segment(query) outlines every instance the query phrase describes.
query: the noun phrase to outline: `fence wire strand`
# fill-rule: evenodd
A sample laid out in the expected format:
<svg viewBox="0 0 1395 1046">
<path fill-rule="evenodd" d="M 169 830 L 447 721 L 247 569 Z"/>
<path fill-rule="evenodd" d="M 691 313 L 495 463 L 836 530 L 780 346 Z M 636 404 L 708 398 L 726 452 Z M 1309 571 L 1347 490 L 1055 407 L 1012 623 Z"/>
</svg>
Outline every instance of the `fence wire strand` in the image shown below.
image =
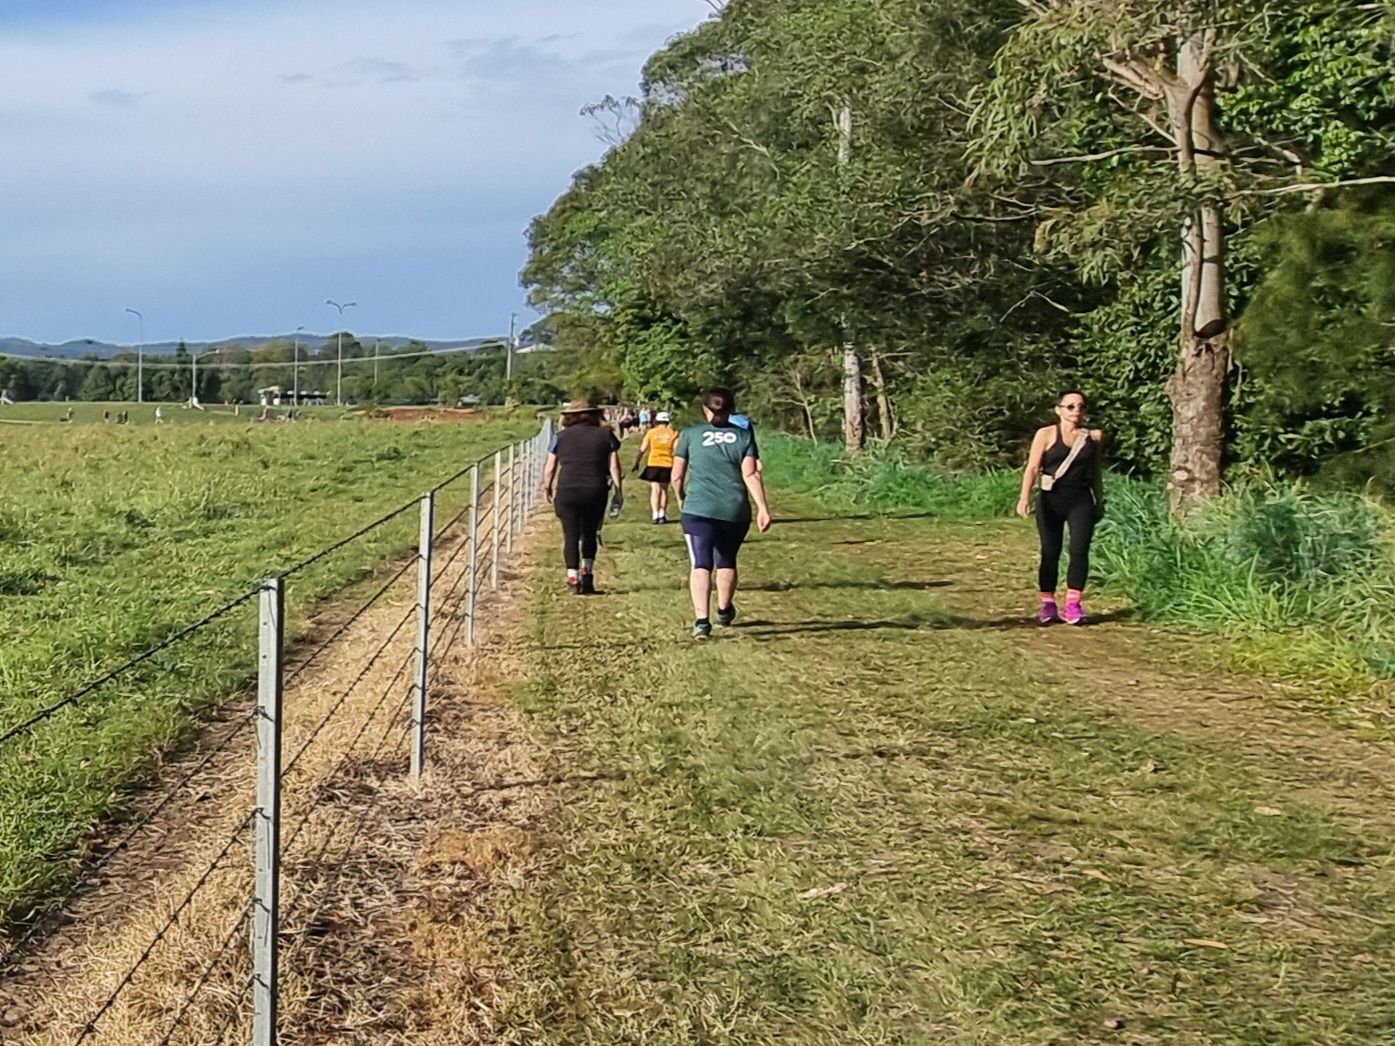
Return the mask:
<svg viewBox="0 0 1395 1046">
<path fill-rule="evenodd" d="M 349 630 L 355 623 L 384 597 L 388 591 L 402 579 L 411 568 L 420 562 L 420 554 L 412 556 L 363 604 L 325 640 L 320 644 L 287 675 L 283 682 L 283 686 L 287 686 L 296 681 L 305 670 L 322 654 Z"/>
<path fill-rule="evenodd" d="M 306 917 L 303 931 L 299 934 L 296 944 L 286 959 L 287 964 L 294 962 L 305 948 L 312 936 L 310 931 L 332 889 L 339 882 L 355 843 L 367 824 L 367 807 L 357 818 L 346 808 L 342 817 L 331 831 L 327 832 L 324 841 L 310 863 L 317 866 L 323 859 L 335 837 L 344 826 L 353 820 L 354 828 L 330 874 L 321 884 L 322 888 L 313 908 Z M 387 725 L 373 749 L 375 755 L 382 752 L 393 728 L 407 711 L 410 726 L 410 715 L 408 708 L 411 691 L 388 719 Z M 374 712 L 365 725 L 377 716 Z"/>
<path fill-rule="evenodd" d="M 296 753 L 285 765 L 282 770 L 282 777 L 289 775 L 319 735 L 357 687 L 377 663 L 405 626 L 417 612 L 416 604 L 410 607 L 390 633 L 387 638 L 367 661 L 354 679 L 316 725 Z"/>
<path fill-rule="evenodd" d="M 149 826 L 183 789 L 219 755 L 226 751 L 256 720 L 251 713 L 240 718 L 232 730 L 179 779 L 163 797 L 125 832 L 117 842 L 79 876 L 60 898 L 43 906 L 43 911 L 0 959 L 0 970 L 7 968 L 16 956 L 47 927 L 50 919 L 65 908 L 81 890 L 91 883 L 114 858 L 126 849 L 139 833 Z"/>
<path fill-rule="evenodd" d="M 0 734 L 0 747 L 65 708 L 73 705 L 115 678 L 140 665 L 192 634 L 230 614 L 258 597 L 260 589 L 247 593 L 227 603 L 195 622 L 182 628 L 164 640 L 107 672 Z"/>
<path fill-rule="evenodd" d="M 255 810 L 244 817 L 231 834 L 220 852 L 207 867 L 165 921 L 136 961 L 126 972 L 116 987 L 86 1023 L 74 1043 L 80 1043 L 98 1031 L 97 1025 L 100 1020 L 115 1003 L 120 994 L 128 987 L 138 972 L 203 887 L 211 880 L 257 815 Z"/>
<path fill-rule="evenodd" d="M 369 713 L 360 729 L 349 742 L 340 758 L 324 779 L 329 781 L 345 766 L 358 742 L 376 717 L 416 655 L 416 651 L 412 649 L 402 661 L 382 695 Z M 307 826 L 315 810 L 315 806 L 312 802 L 307 808 L 294 829 L 281 845 L 283 853 L 288 852 L 291 846 L 299 837 Z"/>
<path fill-rule="evenodd" d="M 390 522 L 419 505 L 421 499 L 415 498 L 362 527 L 353 533 L 286 569 L 280 574 L 284 578 L 289 578 L 320 562 L 336 552 Z"/>
<path fill-rule="evenodd" d="M 159 1041 L 159 1046 L 169 1046 L 175 1033 L 182 1024 L 185 1017 L 210 980 L 218 964 L 240 932 L 246 927 L 253 914 L 253 905 L 249 902 L 243 906 L 236 919 L 225 935 L 192 988 L 183 1001 L 171 1024 L 164 1035 Z"/>
</svg>

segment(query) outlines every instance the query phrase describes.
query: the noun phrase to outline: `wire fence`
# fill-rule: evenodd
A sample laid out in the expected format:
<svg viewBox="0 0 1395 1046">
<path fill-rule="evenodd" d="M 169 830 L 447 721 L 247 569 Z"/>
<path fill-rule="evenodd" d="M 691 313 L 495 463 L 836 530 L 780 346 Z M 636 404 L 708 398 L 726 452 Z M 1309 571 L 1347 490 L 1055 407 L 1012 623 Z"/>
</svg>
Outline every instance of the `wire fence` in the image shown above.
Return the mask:
<svg viewBox="0 0 1395 1046">
<path fill-rule="evenodd" d="M 501 568 L 534 507 L 551 431 L 546 424 L 536 435 L 475 461 L 424 494 L 283 571 L 89 683 L 40 707 L 0 734 L 0 752 L 19 745 L 24 759 L 43 753 L 43 733 L 63 716 L 99 716 L 107 690 L 140 693 L 142 672 L 168 658 L 177 674 L 181 647 L 224 627 L 210 649 L 228 651 L 227 678 L 255 681 L 255 698 L 232 699 L 163 786 L 143 794 L 123 826 L 18 918 L 0 945 L 0 978 L 35 978 L 34 943 L 58 927 L 80 936 L 89 918 L 106 928 L 114 903 L 121 909 L 120 930 L 83 977 L 88 989 L 51 1005 L 44 1041 L 198 1044 L 277 1043 L 285 979 L 309 975 L 297 965 L 307 949 L 327 933 L 322 913 L 346 867 L 362 855 L 356 845 L 374 811 L 358 777 L 418 782 L 429 764 L 430 700 L 447 656 L 459 640 L 475 646 L 481 592 L 500 586 Z M 420 519 L 416 553 L 386 575 L 338 622 L 288 658 L 285 650 L 287 581 L 414 511 Z M 102 897 L 125 882 L 121 867 L 144 873 L 139 897 Z M 441 521 L 440 503 L 468 483 L 460 508 Z M 39 810 L 44 786 L 41 774 L 31 797 Z M 180 825 L 172 844 L 170 823 Z"/>
</svg>

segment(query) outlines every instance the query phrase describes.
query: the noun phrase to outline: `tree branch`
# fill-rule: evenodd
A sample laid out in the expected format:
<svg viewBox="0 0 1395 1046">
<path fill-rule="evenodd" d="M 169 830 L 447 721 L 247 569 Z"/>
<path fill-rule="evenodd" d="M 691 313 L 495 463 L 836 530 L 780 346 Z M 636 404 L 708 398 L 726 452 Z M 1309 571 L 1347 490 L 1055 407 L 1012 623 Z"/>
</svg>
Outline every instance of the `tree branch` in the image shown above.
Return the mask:
<svg viewBox="0 0 1395 1046">
<path fill-rule="evenodd" d="M 1267 189 L 1237 190 L 1229 195 L 1235 196 L 1277 196 L 1303 192 L 1311 192 L 1378 184 L 1395 184 L 1395 176 L 1378 176 L 1364 178 L 1341 180 L 1330 182 L 1319 182 L 1299 183 Z"/>
<path fill-rule="evenodd" d="M 1170 155 L 1178 151 L 1176 147 L 1150 146 L 1126 146 L 1099 153 L 1034 160 L 1029 162 L 1034 166 L 1044 167 L 1063 164 L 1101 161 L 1122 155 L 1148 153 L 1160 153 Z"/>
</svg>

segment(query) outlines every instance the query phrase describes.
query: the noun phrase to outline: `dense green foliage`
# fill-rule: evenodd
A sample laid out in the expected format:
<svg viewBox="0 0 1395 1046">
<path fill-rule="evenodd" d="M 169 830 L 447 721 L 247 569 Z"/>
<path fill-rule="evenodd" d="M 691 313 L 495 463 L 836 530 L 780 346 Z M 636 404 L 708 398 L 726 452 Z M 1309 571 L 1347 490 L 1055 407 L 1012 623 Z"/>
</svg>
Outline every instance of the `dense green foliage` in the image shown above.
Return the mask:
<svg viewBox="0 0 1395 1046">
<path fill-rule="evenodd" d="M 1228 392 L 1228 454 L 1231 465 L 1359 480 L 1379 471 L 1380 456 L 1351 454 L 1383 434 L 1392 289 L 1387 233 L 1395 193 L 1388 184 L 1335 190 L 1334 183 L 1388 174 L 1395 156 L 1395 73 L 1387 8 L 1328 0 L 1213 0 L 1188 6 L 1154 0 L 1066 0 L 1054 4 L 956 0 L 736 0 L 649 59 L 642 98 L 612 104 L 634 128 L 533 223 L 525 283 L 569 353 L 578 390 L 674 401 L 717 378 L 742 386 L 748 409 L 789 430 L 832 436 L 841 422 L 841 345 L 849 340 L 861 354 L 871 432 L 913 457 L 956 470 L 1014 462 L 1060 386 L 1079 383 L 1092 395 L 1120 468 L 1154 475 L 1166 464 L 1173 434 L 1167 386 L 1178 359 L 1178 228 L 1200 201 L 1221 207 L 1228 235 L 1226 300 L 1237 325 L 1237 367 Z M 1214 33 L 1215 107 L 1225 142 L 1224 164 L 1182 180 L 1156 105 L 1110 77 L 1111 62 L 1153 62 L 1161 76 L 1184 17 Z"/>
</svg>

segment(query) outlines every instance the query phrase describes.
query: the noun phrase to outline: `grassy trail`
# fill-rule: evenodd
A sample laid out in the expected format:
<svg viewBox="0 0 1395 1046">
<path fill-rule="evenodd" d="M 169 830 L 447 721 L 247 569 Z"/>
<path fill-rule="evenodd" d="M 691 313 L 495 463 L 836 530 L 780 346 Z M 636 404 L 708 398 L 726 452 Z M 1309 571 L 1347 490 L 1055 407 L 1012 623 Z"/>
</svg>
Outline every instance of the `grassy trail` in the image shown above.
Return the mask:
<svg viewBox="0 0 1395 1046">
<path fill-rule="evenodd" d="M 784 500 L 788 521 L 747 547 L 740 622 L 707 645 L 688 640 L 684 550 L 676 527 L 608 524 L 600 578 L 607 596 L 583 602 L 560 594 L 551 555 L 535 580 L 528 677 L 515 692 L 561 784 L 530 884 L 512 895 L 493 930 L 496 959 L 507 975 L 497 1019 L 503 1041 L 575 1043 L 1363 1043 L 1395 1041 L 1395 860 L 1395 762 L 1387 745 L 1364 744 L 1296 706 L 1285 690 L 1196 673 L 1194 642 L 1117 619 L 1080 631 L 1023 627 L 1032 569 L 1030 535 L 1021 524 L 830 518 Z"/>
</svg>

